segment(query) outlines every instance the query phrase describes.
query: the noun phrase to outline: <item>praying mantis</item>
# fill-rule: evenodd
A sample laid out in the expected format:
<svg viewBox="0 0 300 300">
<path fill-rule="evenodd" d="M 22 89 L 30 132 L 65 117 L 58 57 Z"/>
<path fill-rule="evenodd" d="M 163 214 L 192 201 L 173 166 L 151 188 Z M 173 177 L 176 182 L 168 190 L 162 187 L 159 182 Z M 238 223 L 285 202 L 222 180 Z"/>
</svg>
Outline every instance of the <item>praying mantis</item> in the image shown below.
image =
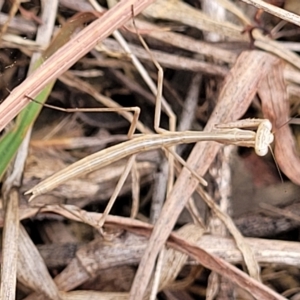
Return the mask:
<svg viewBox="0 0 300 300">
<path fill-rule="evenodd" d="M 131 156 L 143 151 L 153 150 L 164 147 L 165 148 L 175 145 L 185 143 L 192 143 L 202 141 L 213 141 L 227 144 L 231 144 L 248 147 L 254 147 L 256 154 L 262 156 L 267 154 L 269 146 L 273 141 L 274 137 L 271 131 L 272 126 L 269 120 L 263 119 L 247 119 L 217 126 L 215 131 L 209 132 L 196 131 L 174 132 L 165 131 L 159 134 L 146 134 L 135 136 L 132 139 L 95 153 L 84 158 L 44 180 L 31 189 L 26 192 L 26 194 L 31 194 L 30 201 L 38 196 L 49 192 L 59 185 L 75 177 L 82 176 L 123 158 L 129 156 Z M 257 131 L 243 130 L 238 128 L 246 128 L 248 127 L 257 127 Z M 191 169 L 188 169 L 196 176 Z M 132 125 L 130 130 L 132 131 Z"/>
<path fill-rule="evenodd" d="M 162 148 L 170 153 L 174 157 L 198 179 L 200 183 L 206 185 L 206 181 L 202 178 L 193 170 L 192 166 L 187 165 L 184 160 L 173 151 L 170 147 L 180 144 L 187 143 L 193 143 L 201 141 L 211 141 L 248 147 L 253 147 L 257 155 L 262 156 L 266 155 L 269 147 L 274 139 L 272 132 L 272 125 L 270 121 L 266 119 L 246 119 L 226 124 L 222 124 L 216 125 L 214 130 L 210 132 L 192 131 L 177 132 L 164 130 L 159 127 L 162 94 L 163 72 L 161 67 L 152 55 L 150 50 L 141 36 L 136 29 L 139 39 L 151 57 L 154 64 L 158 70 L 158 80 L 154 121 L 154 127 L 158 134 L 146 134 L 134 135 L 135 130 L 140 111 L 138 107 L 119 108 L 119 111 L 134 111 L 133 119 L 128 134 L 130 140 L 121 143 L 88 156 L 82 159 L 44 180 L 26 192 L 25 195 L 31 195 L 29 200 L 33 200 L 37 196 L 47 193 L 61 184 L 73 178 L 84 175 L 128 156 L 133 156 L 140 152 Z M 44 105 L 51 108 L 69 112 L 74 112 L 81 111 L 78 109 L 64 109 L 48 105 Z M 84 112 L 93 111 L 112 111 L 115 109 L 80 109 Z M 244 130 L 248 128 L 256 128 L 256 131 Z"/>
<path fill-rule="evenodd" d="M 216 125 L 211 131 L 207 132 L 203 131 L 193 132 L 174 132 L 158 130 L 158 134 L 149 134 L 133 135 L 131 140 L 116 145 L 89 156 L 51 176 L 25 193 L 31 194 L 30 201 L 38 196 L 49 192 L 60 184 L 74 177 L 81 176 L 92 171 L 109 164 L 117 160 L 127 156 L 132 156 L 128 161 L 132 161 L 137 153 L 148 150 L 162 148 L 174 155 L 173 146 L 182 143 L 191 143 L 201 141 L 210 141 L 237 145 L 249 147 L 253 147 L 258 155 L 263 156 L 268 152 L 268 146 L 273 142 L 274 137 L 271 131 L 272 127 L 268 120 L 252 119 L 247 119 L 242 121 Z M 102 216 L 97 222 L 97 229 L 101 230 L 111 206 L 110 200 Z M 205 183 L 193 169 L 193 166 L 187 164 L 181 159 L 183 166 L 188 169 L 192 176 L 196 177 L 199 182 Z M 157 130 L 159 122 L 160 110 L 155 109 L 155 127 Z M 161 93 L 157 93 L 156 102 L 156 109 L 160 107 Z M 244 130 L 247 128 L 257 128 L 256 132 L 251 130 Z M 161 86 L 157 90 L 161 90 L 162 79 L 157 82 Z M 135 128 L 132 121 L 131 128 Z M 180 156 L 175 158 L 180 160 Z M 114 194 L 111 199 L 115 199 Z M 132 134 L 135 131 L 131 130 Z"/>
</svg>

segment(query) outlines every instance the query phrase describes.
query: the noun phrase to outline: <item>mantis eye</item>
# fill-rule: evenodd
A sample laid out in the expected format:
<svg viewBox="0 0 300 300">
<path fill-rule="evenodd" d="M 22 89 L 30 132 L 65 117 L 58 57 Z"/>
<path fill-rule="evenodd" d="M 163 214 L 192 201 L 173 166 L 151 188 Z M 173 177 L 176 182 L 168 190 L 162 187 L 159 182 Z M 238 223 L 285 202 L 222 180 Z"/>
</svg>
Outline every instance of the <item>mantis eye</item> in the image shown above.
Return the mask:
<svg viewBox="0 0 300 300">
<path fill-rule="evenodd" d="M 259 126 L 257 130 L 256 136 L 255 147 L 255 151 L 258 156 L 265 156 L 268 152 L 269 147 L 272 142 L 273 142 L 274 138 L 274 136 L 271 131 L 272 127 L 272 123 L 268 120 L 264 120 Z"/>
</svg>

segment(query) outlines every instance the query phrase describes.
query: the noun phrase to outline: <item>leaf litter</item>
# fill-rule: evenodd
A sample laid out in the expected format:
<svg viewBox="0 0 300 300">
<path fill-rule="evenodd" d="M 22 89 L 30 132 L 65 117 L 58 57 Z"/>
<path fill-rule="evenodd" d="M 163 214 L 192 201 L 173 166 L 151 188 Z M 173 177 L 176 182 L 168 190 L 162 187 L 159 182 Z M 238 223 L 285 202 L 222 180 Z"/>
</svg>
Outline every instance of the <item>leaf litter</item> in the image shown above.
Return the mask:
<svg viewBox="0 0 300 300">
<path fill-rule="evenodd" d="M 296 51 L 300 9 L 290 1 L 283 1 L 281 8 L 259 0 L 245 1 L 271 13 L 262 13 L 258 24 L 254 19 L 257 10 L 238 1 L 219 0 L 212 13 L 197 1 L 150 1 L 124 1 L 106 11 L 90 13 L 98 5 L 93 2 L 60 0 L 44 6 L 35 1 L 20 5 L 16 0 L 12 6 L 5 4 L 2 8 L 2 71 L 1 92 L 4 102 L 0 105 L 1 125 L 4 130 L 1 140 L 2 171 L 3 231 L 1 297 L 9 291 L 6 299 L 95 299 L 153 299 L 157 298 L 226 299 L 233 295 L 247 299 L 297 299 L 300 246 L 295 237 L 299 224 L 297 213 L 299 188 L 296 125 L 290 126 L 286 123 L 299 112 L 298 100 L 300 59 Z M 261 159 L 249 150 L 202 141 L 193 146 L 179 149 L 187 163 L 183 169 L 175 160 L 175 185 L 163 169 L 165 151 L 155 150 L 138 154 L 131 173 L 120 190 L 111 212 L 103 219 L 103 213 L 128 160 L 121 160 L 84 176 L 72 179 L 30 203 L 24 193 L 50 175 L 91 154 L 124 141 L 133 117 L 129 112 L 89 114 L 78 111 L 71 115 L 30 102 L 37 110 L 43 109 L 30 136 L 27 131 L 35 121 L 29 119 L 16 139 L 14 134 L 19 123 L 8 125 L 13 117 L 52 80 L 59 80 L 38 99 L 59 107 L 138 107 L 142 110 L 137 129 L 139 134 L 150 134 L 153 130 L 155 96 L 146 87 L 157 81 L 157 71 L 153 66 L 153 56 L 164 70 L 162 114 L 161 124 L 166 130 L 169 126 L 168 114 L 187 124 L 182 130 L 211 132 L 216 126 L 247 118 L 271 120 L 274 136 L 274 156 L 284 177 L 282 183 L 270 155 Z M 25 80 L 28 67 L 41 50 L 47 49 L 54 36 L 59 38 L 53 47 L 65 46 L 56 52 Z M 132 6 L 138 32 L 146 39 L 152 55 L 140 44 L 132 19 Z M 199 186 L 197 177 L 190 174 L 190 166 L 209 183 L 205 190 Z M 130 60 L 138 58 L 146 68 L 145 82 L 137 72 L 143 72 L 143 67 L 135 68 Z M 117 44 L 124 37 L 129 44 L 130 53 Z M 96 29 L 102 18 L 106 29 L 98 33 Z M 54 15 L 49 25 L 46 17 L 51 10 Z M 195 107 L 185 115 L 186 103 Z M 98 42 L 116 30 L 114 37 Z M 49 41 L 39 39 L 48 31 Z M 217 9 L 223 10 L 223 17 L 217 18 Z M 212 42 L 210 32 L 217 39 Z M 76 24 L 70 29 L 70 21 Z M 248 28 L 250 33 L 241 34 Z"/>
</svg>

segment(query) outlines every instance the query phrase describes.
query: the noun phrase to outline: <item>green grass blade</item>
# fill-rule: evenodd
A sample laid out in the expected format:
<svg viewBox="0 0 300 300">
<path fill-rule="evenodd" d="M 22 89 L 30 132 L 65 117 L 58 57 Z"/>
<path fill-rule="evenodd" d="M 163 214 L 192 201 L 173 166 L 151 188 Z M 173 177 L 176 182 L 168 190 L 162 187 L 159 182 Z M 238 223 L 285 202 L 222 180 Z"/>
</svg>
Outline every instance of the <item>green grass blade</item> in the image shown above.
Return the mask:
<svg viewBox="0 0 300 300">
<path fill-rule="evenodd" d="M 2 178 L 10 163 L 16 154 L 28 130 L 32 125 L 37 117 L 42 107 L 42 106 L 36 103 L 32 102 L 19 114 L 16 120 L 16 123 L 13 129 L 6 133 L 1 137 L 0 142 L 0 178 Z M 54 82 L 44 88 L 42 92 L 37 96 L 35 100 L 43 104 L 48 97 L 51 92 Z"/>
</svg>

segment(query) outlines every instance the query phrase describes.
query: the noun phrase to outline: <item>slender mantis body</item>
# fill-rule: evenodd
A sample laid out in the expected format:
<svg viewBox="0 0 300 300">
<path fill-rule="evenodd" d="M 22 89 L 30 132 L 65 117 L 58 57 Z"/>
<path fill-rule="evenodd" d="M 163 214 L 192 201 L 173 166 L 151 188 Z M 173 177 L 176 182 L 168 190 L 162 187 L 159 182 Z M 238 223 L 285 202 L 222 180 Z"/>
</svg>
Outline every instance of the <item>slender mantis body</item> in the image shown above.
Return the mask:
<svg viewBox="0 0 300 300">
<path fill-rule="evenodd" d="M 47 193 L 62 183 L 67 181 L 75 177 L 84 175 L 118 160 L 125 157 L 144 151 L 151 150 L 163 147 L 169 147 L 177 144 L 188 143 L 192 143 L 200 141 L 212 141 L 249 147 L 254 147 L 257 155 L 261 156 L 266 155 L 268 148 L 274 137 L 271 131 L 271 123 L 267 120 L 242 120 L 241 127 L 253 126 L 254 125 L 258 126 L 257 132 L 247 130 L 243 130 L 235 128 L 229 129 L 221 129 L 211 132 L 194 132 L 190 131 L 184 132 L 164 132 L 160 134 L 153 134 L 141 135 L 130 140 L 116 145 L 93 154 L 84 158 L 61 171 L 51 176 L 37 185 L 33 188 L 26 192 L 26 194 L 32 194 L 30 200 L 41 194 Z M 235 122 L 227 125 L 219 125 L 219 127 L 225 127 L 229 128 L 233 126 L 237 126 L 239 123 Z"/>
</svg>

